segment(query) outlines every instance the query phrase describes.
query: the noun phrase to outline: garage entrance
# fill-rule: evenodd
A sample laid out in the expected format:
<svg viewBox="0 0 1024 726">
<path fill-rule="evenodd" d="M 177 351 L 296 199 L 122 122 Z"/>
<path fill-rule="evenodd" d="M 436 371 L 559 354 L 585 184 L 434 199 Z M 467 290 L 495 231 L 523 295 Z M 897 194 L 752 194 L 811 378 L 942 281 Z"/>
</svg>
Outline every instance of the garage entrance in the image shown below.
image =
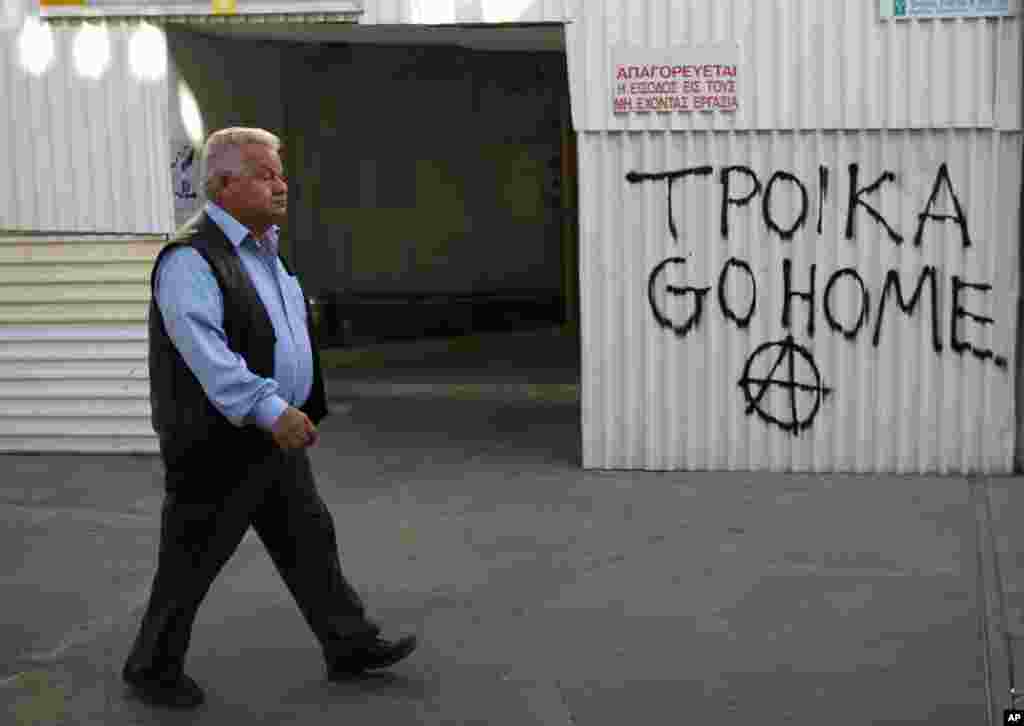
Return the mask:
<svg viewBox="0 0 1024 726">
<path fill-rule="evenodd" d="M 561 25 L 444 27 L 287 26 L 263 23 L 169 31 L 169 46 L 176 65 L 203 113 L 204 132 L 230 125 L 263 126 L 282 136 L 291 200 L 282 248 L 314 299 L 325 363 L 336 377 L 382 377 L 390 370 L 407 380 L 423 374 L 481 378 L 516 371 L 515 380 L 529 384 L 531 368 L 546 382 L 577 384 L 579 367 L 575 135 L 571 128 L 564 34 Z"/>
</svg>

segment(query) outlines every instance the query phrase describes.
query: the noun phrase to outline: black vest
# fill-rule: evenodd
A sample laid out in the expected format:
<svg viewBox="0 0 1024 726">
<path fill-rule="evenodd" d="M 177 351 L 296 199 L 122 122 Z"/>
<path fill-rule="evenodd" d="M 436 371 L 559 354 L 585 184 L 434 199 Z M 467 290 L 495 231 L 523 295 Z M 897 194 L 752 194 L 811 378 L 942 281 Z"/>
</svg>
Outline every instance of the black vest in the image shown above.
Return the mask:
<svg viewBox="0 0 1024 726">
<path fill-rule="evenodd" d="M 267 378 L 274 378 L 274 347 L 276 338 L 270 318 L 233 245 L 216 223 L 202 211 L 181 228 L 158 255 L 151 276 L 152 296 L 149 311 L 149 373 L 153 427 L 159 436 L 161 454 L 168 472 L 167 485 L 171 489 L 189 473 L 208 472 L 215 462 L 241 464 L 237 457 L 251 461 L 267 454 L 276 446 L 270 434 L 254 425 L 236 427 L 215 408 L 167 334 L 155 295 L 157 271 L 164 256 L 175 247 L 190 245 L 204 257 L 216 277 L 224 302 L 224 328 L 229 348 L 243 357 L 252 373 Z M 309 332 L 312 349 L 314 379 L 309 399 L 300 409 L 317 425 L 328 413 L 325 390 L 314 331 L 309 323 Z M 307 301 L 307 321 L 313 321 Z"/>
</svg>

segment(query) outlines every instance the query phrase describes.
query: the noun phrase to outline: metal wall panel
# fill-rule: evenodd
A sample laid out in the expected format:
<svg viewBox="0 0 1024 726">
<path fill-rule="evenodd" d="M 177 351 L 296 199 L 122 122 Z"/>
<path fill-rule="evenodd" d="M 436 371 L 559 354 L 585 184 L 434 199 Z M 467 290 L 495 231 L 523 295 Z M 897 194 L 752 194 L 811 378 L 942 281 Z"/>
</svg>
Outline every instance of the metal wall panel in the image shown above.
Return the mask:
<svg viewBox="0 0 1024 726">
<path fill-rule="evenodd" d="M 366 0 L 363 14 L 359 22 L 366 25 L 409 24 L 493 23 L 498 22 L 523 23 L 564 22 L 570 19 L 580 0 Z"/>
<path fill-rule="evenodd" d="M 149 298 L 148 280 L 153 260 L 163 243 L 161 238 L 0 237 L 0 451 L 156 452 L 157 441 L 150 422 L 146 322 Z"/>
<path fill-rule="evenodd" d="M 128 60 L 130 38 L 136 25 L 119 22 L 110 24 L 111 60 L 105 75 L 98 81 L 83 80 L 75 70 L 72 52 L 76 28 L 54 28 L 55 57 L 48 71 L 36 78 L 20 66 L 16 30 L 0 30 L 0 101 L 6 108 L 0 119 L 0 158 L 6 160 L 0 172 L 0 230 L 43 231 L 53 233 L 89 233 L 134 234 L 167 233 L 173 230 L 173 202 L 170 170 L 167 80 L 145 81 L 135 79 Z"/>
<path fill-rule="evenodd" d="M 580 138 L 583 462 L 587 468 L 889 472 L 1010 472 L 1014 454 L 1014 382 L 1019 272 L 1021 134 L 951 129 L 931 131 L 650 133 L 585 133 Z M 804 224 L 787 241 L 765 221 L 764 192 L 776 171 L 794 175 L 807 190 L 808 204 Z M 933 346 L 931 291 L 927 284 L 910 315 L 900 310 L 891 289 L 885 304 L 878 344 L 873 341 L 888 272 L 896 270 L 908 303 L 926 266 L 935 267 L 938 353 Z M 753 170 L 763 189 L 748 205 L 727 205 L 727 233 L 722 231 L 723 167 L 737 165 Z M 786 232 L 803 209 L 799 185 L 785 176 L 771 186 L 768 219 Z M 952 350 L 953 277 L 992 288 L 960 290 L 958 304 L 970 313 L 995 319 L 991 326 L 959 315 L 956 334 L 980 350 L 991 349 L 1004 365 Z M 966 218 L 971 244 L 965 248 L 959 223 L 926 219 L 920 247 L 913 242 L 922 213 L 956 216 L 951 187 Z M 791 319 L 785 326 L 784 260 L 791 260 L 792 290 L 808 292 L 814 267 L 814 312 L 803 298 L 789 296 Z M 633 172 L 652 174 L 706 166 L 711 172 L 669 181 L 626 176 Z M 744 172 L 730 172 L 730 198 L 744 198 L 754 187 Z M 858 164 L 857 191 L 892 172 L 875 190 L 851 196 L 850 164 Z M 857 331 L 862 302 L 856 277 L 862 280 L 870 301 L 866 319 Z M 950 183 L 941 182 L 933 207 L 927 205 L 945 163 Z M 850 267 L 833 287 L 826 311 L 825 290 L 832 275 Z M 899 244 L 865 206 L 869 204 L 903 241 Z M 739 326 L 748 311 L 754 283 L 756 307 L 747 327 Z M 854 336 L 850 339 L 829 325 L 828 315 Z M 822 201 L 821 166 L 828 169 L 827 190 Z M 846 236 L 852 198 L 854 213 L 851 239 Z M 784 427 L 796 421 L 808 424 L 796 433 Z M 686 262 L 668 263 L 651 279 L 658 266 L 673 256 Z M 725 306 L 719 292 L 723 269 Z"/>
<path fill-rule="evenodd" d="M 1020 18 L 881 21 L 877 2 L 836 0 L 592 0 L 578 3 L 574 22 L 566 26 L 574 120 L 576 130 L 661 130 L 836 129 L 982 127 L 1021 129 Z M 738 41 L 742 56 L 739 109 L 736 113 L 636 114 L 616 117 L 612 112 L 610 47 L 618 45 L 658 48 Z"/>
</svg>

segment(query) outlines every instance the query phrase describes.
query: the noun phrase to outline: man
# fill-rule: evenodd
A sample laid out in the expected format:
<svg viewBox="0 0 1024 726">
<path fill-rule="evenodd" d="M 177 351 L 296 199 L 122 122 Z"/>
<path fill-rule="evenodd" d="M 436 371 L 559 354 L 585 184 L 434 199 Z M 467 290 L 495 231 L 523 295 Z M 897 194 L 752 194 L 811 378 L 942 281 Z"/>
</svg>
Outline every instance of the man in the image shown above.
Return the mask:
<svg viewBox="0 0 1024 726">
<path fill-rule="evenodd" d="M 252 525 L 322 647 L 330 680 L 349 677 L 365 670 L 388 667 L 409 655 L 417 645 L 414 635 L 388 642 L 366 615 L 363 602 L 341 573 L 332 517 L 317 492 L 306 448 L 318 442 L 317 424 L 328 414 L 323 380 L 304 292 L 277 252 L 277 224 L 286 218 L 287 188 L 276 136 L 260 129 L 231 128 L 210 135 L 203 152 L 208 203 L 158 255 L 151 280 L 153 295 L 149 317 L 149 353 L 152 417 L 166 471 L 158 562 L 148 605 L 122 675 L 142 699 L 157 706 L 196 707 L 205 701 L 201 687 L 183 671 L 195 613 L 213 581 Z"/>
</svg>

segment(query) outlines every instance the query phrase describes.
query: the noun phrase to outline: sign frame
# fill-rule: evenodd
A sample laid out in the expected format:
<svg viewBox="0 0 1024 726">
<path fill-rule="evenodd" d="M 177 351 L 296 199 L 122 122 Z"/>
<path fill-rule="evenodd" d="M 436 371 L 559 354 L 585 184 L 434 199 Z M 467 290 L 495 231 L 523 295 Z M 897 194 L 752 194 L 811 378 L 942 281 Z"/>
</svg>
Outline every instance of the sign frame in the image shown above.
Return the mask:
<svg viewBox="0 0 1024 726">
<path fill-rule="evenodd" d="M 921 20 L 936 20 L 960 18 L 972 19 L 1020 16 L 1021 4 L 1020 0 L 879 0 L 879 14 L 881 19 L 890 21 Z"/>
</svg>

